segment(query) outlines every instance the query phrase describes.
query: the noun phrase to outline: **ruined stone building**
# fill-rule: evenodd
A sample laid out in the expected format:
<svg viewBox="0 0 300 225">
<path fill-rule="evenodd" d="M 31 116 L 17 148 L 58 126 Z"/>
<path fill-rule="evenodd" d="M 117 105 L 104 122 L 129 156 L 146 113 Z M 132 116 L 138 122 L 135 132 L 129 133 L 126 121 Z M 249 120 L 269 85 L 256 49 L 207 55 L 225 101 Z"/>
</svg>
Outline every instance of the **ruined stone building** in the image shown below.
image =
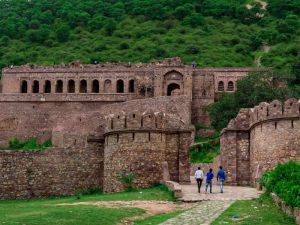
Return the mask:
<svg viewBox="0 0 300 225">
<path fill-rule="evenodd" d="M 227 169 L 228 175 L 228 182 L 233 185 L 255 185 L 258 181 L 259 177 L 266 171 L 273 168 L 280 162 L 286 162 L 290 160 L 300 160 L 300 100 L 290 99 L 283 103 L 277 100 L 275 100 L 270 103 L 263 102 L 251 109 L 241 109 L 239 113 L 235 119 L 231 120 L 227 127 L 223 130 L 221 140 L 221 164 Z"/>
<path fill-rule="evenodd" d="M 161 181 L 167 165 L 170 179 L 182 183 L 189 182 L 189 147 L 193 139 L 193 124 L 209 124 L 209 119 L 204 110 L 205 106 L 216 101 L 220 92 L 232 92 L 236 90 L 236 81 L 250 73 L 251 68 L 205 68 L 183 65 L 178 57 L 146 64 L 108 64 L 86 65 L 75 63 L 67 65 L 47 66 L 28 65 L 5 68 L 2 72 L 0 103 L 0 146 L 7 146 L 8 140 L 14 137 L 25 140 L 35 136 L 40 142 L 51 139 L 55 147 L 42 151 L 0 151 L 0 198 L 12 198 L 65 195 L 91 188 L 100 188 L 107 192 L 119 191 L 124 188 L 119 178 L 120 174 L 130 172 L 135 175 L 134 185 L 138 187 L 146 187 Z"/>
</svg>

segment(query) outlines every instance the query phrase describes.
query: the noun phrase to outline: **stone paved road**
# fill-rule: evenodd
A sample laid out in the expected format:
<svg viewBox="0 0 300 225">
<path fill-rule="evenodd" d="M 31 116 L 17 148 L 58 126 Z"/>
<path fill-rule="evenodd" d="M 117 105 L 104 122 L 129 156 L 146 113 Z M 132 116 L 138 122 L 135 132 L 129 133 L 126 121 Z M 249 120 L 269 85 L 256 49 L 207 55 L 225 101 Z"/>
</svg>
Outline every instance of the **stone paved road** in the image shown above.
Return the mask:
<svg viewBox="0 0 300 225">
<path fill-rule="evenodd" d="M 224 193 L 222 194 L 221 195 L 219 186 L 215 185 L 212 187 L 213 192 L 212 194 L 208 193 L 209 194 L 205 194 L 205 187 L 201 187 L 201 194 L 199 194 L 197 189 L 197 185 L 191 184 L 193 185 L 181 185 L 182 189 L 183 196 L 182 200 L 188 202 L 200 201 L 207 200 L 238 200 L 249 199 L 258 198 L 259 196 L 262 192 L 258 191 L 254 188 L 249 187 L 233 186 L 225 186 L 224 189 Z"/>
<path fill-rule="evenodd" d="M 191 185 L 182 185 L 183 196 L 182 200 L 188 202 L 199 202 L 194 208 L 183 213 L 162 223 L 164 225 L 208 225 L 212 222 L 226 209 L 236 200 L 242 200 L 249 199 L 258 198 L 261 192 L 260 192 L 253 188 L 247 187 L 225 186 L 225 191 L 223 194 L 219 193 L 219 186 L 213 186 L 213 193 L 211 194 L 209 193 L 205 195 L 203 186 L 201 190 L 202 192 L 200 195 L 197 191 L 197 186 L 194 184 Z"/>
<path fill-rule="evenodd" d="M 161 224 L 162 225 L 208 225 L 212 222 L 226 209 L 235 201 L 229 200 L 223 200 L 215 201 L 217 200 L 212 200 L 210 201 L 203 201 L 199 203 L 192 209 L 185 212 L 181 214 L 176 217 L 172 218 Z"/>
</svg>

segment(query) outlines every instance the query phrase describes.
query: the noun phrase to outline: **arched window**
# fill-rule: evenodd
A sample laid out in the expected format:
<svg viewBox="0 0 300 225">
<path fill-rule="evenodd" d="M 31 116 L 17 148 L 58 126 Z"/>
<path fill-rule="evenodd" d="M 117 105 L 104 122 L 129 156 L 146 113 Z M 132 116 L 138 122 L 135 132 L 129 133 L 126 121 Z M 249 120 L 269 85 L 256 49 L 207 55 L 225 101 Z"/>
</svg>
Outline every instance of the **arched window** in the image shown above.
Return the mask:
<svg viewBox="0 0 300 225">
<path fill-rule="evenodd" d="M 234 83 L 231 81 L 228 82 L 227 91 L 234 91 Z"/>
<path fill-rule="evenodd" d="M 33 81 L 32 92 L 35 93 L 39 93 L 39 81 L 35 80 Z"/>
<path fill-rule="evenodd" d="M 130 93 L 134 93 L 135 91 L 135 82 L 133 79 L 129 81 L 129 91 Z"/>
<path fill-rule="evenodd" d="M 69 80 L 68 83 L 68 93 L 75 93 L 75 81 L 73 80 Z"/>
<path fill-rule="evenodd" d="M 44 93 L 51 93 L 51 81 L 47 80 L 45 82 L 44 89 Z"/>
<path fill-rule="evenodd" d="M 95 93 L 99 93 L 99 81 L 97 80 L 93 80 L 92 85 L 92 92 Z"/>
<path fill-rule="evenodd" d="M 63 81 L 62 80 L 58 80 L 56 83 L 56 88 L 55 92 L 58 93 L 63 93 Z"/>
<path fill-rule="evenodd" d="M 20 92 L 23 93 L 27 93 L 28 91 L 28 86 L 27 81 L 23 80 L 21 83 L 21 87 L 20 90 L 21 88 Z"/>
<path fill-rule="evenodd" d="M 167 90 L 167 96 L 171 96 L 172 92 L 177 89 L 180 89 L 180 85 L 175 83 L 172 83 L 168 85 Z"/>
<path fill-rule="evenodd" d="M 224 91 L 224 82 L 223 81 L 219 81 L 218 86 L 218 91 Z"/>
<path fill-rule="evenodd" d="M 110 93 L 111 91 L 111 80 L 107 79 L 106 81 L 105 79 L 104 86 L 104 92 L 106 93 Z"/>
<path fill-rule="evenodd" d="M 117 93 L 124 93 L 124 81 L 122 80 L 118 80 L 117 83 Z"/>
<path fill-rule="evenodd" d="M 80 83 L 80 91 L 79 89 L 80 93 L 87 93 L 87 81 L 85 80 L 81 80 Z"/>
</svg>

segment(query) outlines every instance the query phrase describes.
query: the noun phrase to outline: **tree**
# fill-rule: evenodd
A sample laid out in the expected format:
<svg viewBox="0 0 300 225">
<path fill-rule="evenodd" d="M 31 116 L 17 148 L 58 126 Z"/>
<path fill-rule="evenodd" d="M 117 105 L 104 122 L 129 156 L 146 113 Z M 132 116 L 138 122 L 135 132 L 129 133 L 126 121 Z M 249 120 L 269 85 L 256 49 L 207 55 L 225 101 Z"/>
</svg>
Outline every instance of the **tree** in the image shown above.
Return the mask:
<svg viewBox="0 0 300 225">
<path fill-rule="evenodd" d="M 65 42 L 69 40 L 70 32 L 70 28 L 69 26 L 65 24 L 62 24 L 56 29 L 55 34 L 56 32 L 56 37 L 59 42 Z"/>
<path fill-rule="evenodd" d="M 182 19 L 189 15 L 191 15 L 193 11 L 193 5 L 191 4 L 185 4 L 185 5 L 177 7 L 174 12 L 174 14 L 176 18 L 181 20 Z"/>
<path fill-rule="evenodd" d="M 104 27 L 104 29 L 107 35 L 110 36 L 112 35 L 116 28 L 116 23 L 114 19 L 106 19 Z"/>
<path fill-rule="evenodd" d="M 284 100 L 289 98 L 294 97 L 294 93 L 288 88 L 287 84 L 292 77 L 287 73 L 282 71 L 265 71 L 263 72 L 257 72 L 249 75 L 249 76 L 242 79 L 237 82 L 237 90 L 235 93 L 231 94 L 224 93 L 216 103 L 209 105 L 207 109 L 211 119 L 212 125 L 215 129 L 220 130 L 227 126 L 228 122 L 236 116 L 238 112 L 241 108 L 250 108 L 255 106 L 264 101 L 269 102 L 276 99 L 280 100 Z"/>
</svg>

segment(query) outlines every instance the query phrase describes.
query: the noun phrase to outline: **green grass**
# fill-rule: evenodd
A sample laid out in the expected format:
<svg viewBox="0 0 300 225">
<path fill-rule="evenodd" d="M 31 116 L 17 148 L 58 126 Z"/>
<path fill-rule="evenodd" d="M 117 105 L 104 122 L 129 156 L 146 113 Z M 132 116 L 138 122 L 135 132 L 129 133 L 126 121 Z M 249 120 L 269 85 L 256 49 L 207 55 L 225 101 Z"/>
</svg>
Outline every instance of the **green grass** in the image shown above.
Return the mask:
<svg viewBox="0 0 300 225">
<path fill-rule="evenodd" d="M 134 225 L 156 225 L 161 223 L 182 213 L 185 210 L 179 210 L 177 211 L 176 211 L 168 213 L 160 214 L 145 218 L 145 219 L 137 221 L 134 222 Z"/>
<path fill-rule="evenodd" d="M 229 208 L 218 217 L 211 225 L 219 225 L 223 224 L 234 225 L 291 225 L 296 225 L 293 218 L 290 217 L 285 214 L 278 208 L 274 204 L 271 199 L 267 194 L 263 194 L 259 199 L 251 200 L 247 200 L 237 201 Z M 241 218 L 238 220 L 232 219 L 232 216 L 238 216 Z"/>
<path fill-rule="evenodd" d="M 72 224 L 88 225 L 97 224 L 107 225 L 114 224 L 118 224 L 122 219 L 143 214 L 145 211 L 141 209 L 133 208 L 120 208 L 114 209 L 88 205 L 70 205 L 59 206 L 56 204 L 65 203 L 71 203 L 91 201 L 105 201 L 122 200 L 126 201 L 133 200 L 174 200 L 173 195 L 162 186 L 128 192 L 108 194 L 96 194 L 87 196 L 83 195 L 79 199 L 75 196 L 70 197 L 56 198 L 20 200 L 10 200 L 0 201 L 0 224 L 7 224 L 11 225 L 18 224 L 40 225 L 57 224 L 61 225 Z"/>
</svg>

